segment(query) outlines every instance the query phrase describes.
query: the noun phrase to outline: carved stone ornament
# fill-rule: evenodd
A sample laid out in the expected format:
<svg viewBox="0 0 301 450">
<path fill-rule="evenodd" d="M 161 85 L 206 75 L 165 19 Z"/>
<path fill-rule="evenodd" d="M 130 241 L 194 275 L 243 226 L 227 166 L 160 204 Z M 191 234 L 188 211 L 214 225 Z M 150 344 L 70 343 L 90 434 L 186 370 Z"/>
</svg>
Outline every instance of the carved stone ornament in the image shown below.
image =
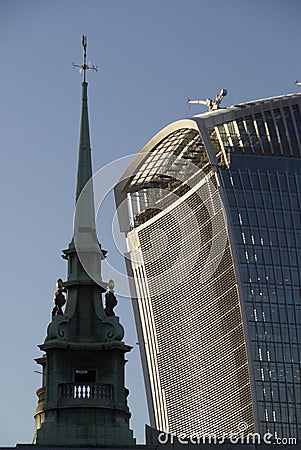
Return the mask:
<svg viewBox="0 0 301 450">
<path fill-rule="evenodd" d="M 53 339 L 60 339 L 64 340 L 68 339 L 68 325 L 69 321 L 62 316 L 60 315 L 56 315 L 52 317 L 52 322 L 50 322 L 49 326 L 48 324 L 46 341 Z"/>
</svg>

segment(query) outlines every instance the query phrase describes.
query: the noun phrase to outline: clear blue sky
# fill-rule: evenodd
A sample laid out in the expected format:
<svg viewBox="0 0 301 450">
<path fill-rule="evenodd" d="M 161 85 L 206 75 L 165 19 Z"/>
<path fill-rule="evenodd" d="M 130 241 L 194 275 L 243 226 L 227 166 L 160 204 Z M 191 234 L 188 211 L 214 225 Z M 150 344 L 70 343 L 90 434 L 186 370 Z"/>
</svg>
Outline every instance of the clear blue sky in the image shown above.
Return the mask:
<svg viewBox="0 0 301 450">
<path fill-rule="evenodd" d="M 81 34 L 88 34 L 88 57 L 101 68 L 97 74 L 89 73 L 89 107 L 94 171 L 123 156 L 138 152 L 153 135 L 170 122 L 203 111 L 203 106 L 187 108 L 186 99 L 213 97 L 223 87 L 230 93 L 223 101 L 224 105 L 298 91 L 293 83 L 301 74 L 301 0 L 51 0 L 0 0 L 1 97 L 0 101 L 1 147 L 0 155 L 1 269 L 0 353 L 1 357 L 0 401 L 0 446 L 13 446 L 17 443 L 31 443 L 34 427 L 32 416 L 37 403 L 35 392 L 41 382 L 34 359 L 42 354 L 36 345 L 43 342 L 49 321 L 56 279 L 66 275 L 66 266 L 60 255 L 71 239 L 79 126 L 81 77 L 71 66 L 72 62 L 82 62 Z M 134 347 L 127 365 L 127 385 L 131 392 L 129 400 L 133 416 L 132 425 L 139 442 L 144 440 L 144 423 L 148 422 L 143 384 L 130 300 L 120 298 L 118 312 L 126 329 L 126 342 Z M 124 270 L 122 256 L 114 247 L 110 229 L 114 209 L 113 198 L 109 196 L 98 218 L 98 234 L 104 248 L 109 250 L 108 261 L 119 270 Z"/>
</svg>

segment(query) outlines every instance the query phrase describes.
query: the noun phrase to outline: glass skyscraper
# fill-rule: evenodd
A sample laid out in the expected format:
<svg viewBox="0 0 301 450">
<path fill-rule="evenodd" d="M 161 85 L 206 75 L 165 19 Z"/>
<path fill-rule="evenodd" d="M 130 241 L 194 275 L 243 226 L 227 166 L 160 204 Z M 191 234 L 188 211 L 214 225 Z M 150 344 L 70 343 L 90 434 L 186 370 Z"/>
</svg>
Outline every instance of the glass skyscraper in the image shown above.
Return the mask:
<svg viewBox="0 0 301 450">
<path fill-rule="evenodd" d="M 128 249 L 126 260 L 131 283 L 133 302 L 146 386 L 151 424 L 160 430 L 175 434 L 214 433 L 218 435 L 237 431 L 271 433 L 276 437 L 301 437 L 300 360 L 301 328 L 301 94 L 292 94 L 236 105 L 172 123 L 154 136 L 133 161 L 115 190 L 120 226 L 126 234 Z"/>
</svg>

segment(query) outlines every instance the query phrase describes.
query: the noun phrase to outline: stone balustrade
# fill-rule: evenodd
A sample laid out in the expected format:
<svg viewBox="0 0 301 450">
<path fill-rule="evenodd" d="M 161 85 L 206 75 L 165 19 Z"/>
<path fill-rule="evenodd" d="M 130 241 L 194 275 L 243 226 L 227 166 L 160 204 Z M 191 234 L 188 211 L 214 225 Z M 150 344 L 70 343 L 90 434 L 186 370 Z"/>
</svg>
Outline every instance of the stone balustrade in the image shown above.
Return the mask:
<svg viewBox="0 0 301 450">
<path fill-rule="evenodd" d="M 90 383 L 75 383 L 59 384 L 59 393 L 60 399 L 65 400 L 79 400 L 83 401 L 98 400 L 113 400 L 113 386 L 104 384 Z"/>
</svg>

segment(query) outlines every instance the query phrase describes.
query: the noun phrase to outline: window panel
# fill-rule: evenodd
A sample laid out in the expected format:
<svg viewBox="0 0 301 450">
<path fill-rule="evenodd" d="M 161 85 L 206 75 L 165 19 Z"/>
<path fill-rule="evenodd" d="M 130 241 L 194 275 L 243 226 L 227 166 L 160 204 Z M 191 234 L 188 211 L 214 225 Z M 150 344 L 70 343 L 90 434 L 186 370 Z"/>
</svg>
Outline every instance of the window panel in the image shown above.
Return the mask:
<svg viewBox="0 0 301 450">
<path fill-rule="evenodd" d="M 277 126 L 281 141 L 281 145 L 284 152 L 284 154 L 290 155 L 290 150 L 288 141 L 284 124 L 281 113 L 279 108 L 275 108 L 277 109 L 274 109 L 274 114 L 276 121 Z"/>
<path fill-rule="evenodd" d="M 268 127 L 274 153 L 279 155 L 280 153 L 280 148 L 277 134 L 272 116 L 271 112 L 269 111 L 265 111 L 264 113 Z"/>
<path fill-rule="evenodd" d="M 297 139 L 293 122 L 290 110 L 288 106 L 287 106 L 283 108 L 284 115 L 288 131 L 290 140 L 292 144 L 292 147 L 295 148 L 297 147 Z M 295 154 L 297 153 L 295 152 L 294 152 Z"/>
</svg>

